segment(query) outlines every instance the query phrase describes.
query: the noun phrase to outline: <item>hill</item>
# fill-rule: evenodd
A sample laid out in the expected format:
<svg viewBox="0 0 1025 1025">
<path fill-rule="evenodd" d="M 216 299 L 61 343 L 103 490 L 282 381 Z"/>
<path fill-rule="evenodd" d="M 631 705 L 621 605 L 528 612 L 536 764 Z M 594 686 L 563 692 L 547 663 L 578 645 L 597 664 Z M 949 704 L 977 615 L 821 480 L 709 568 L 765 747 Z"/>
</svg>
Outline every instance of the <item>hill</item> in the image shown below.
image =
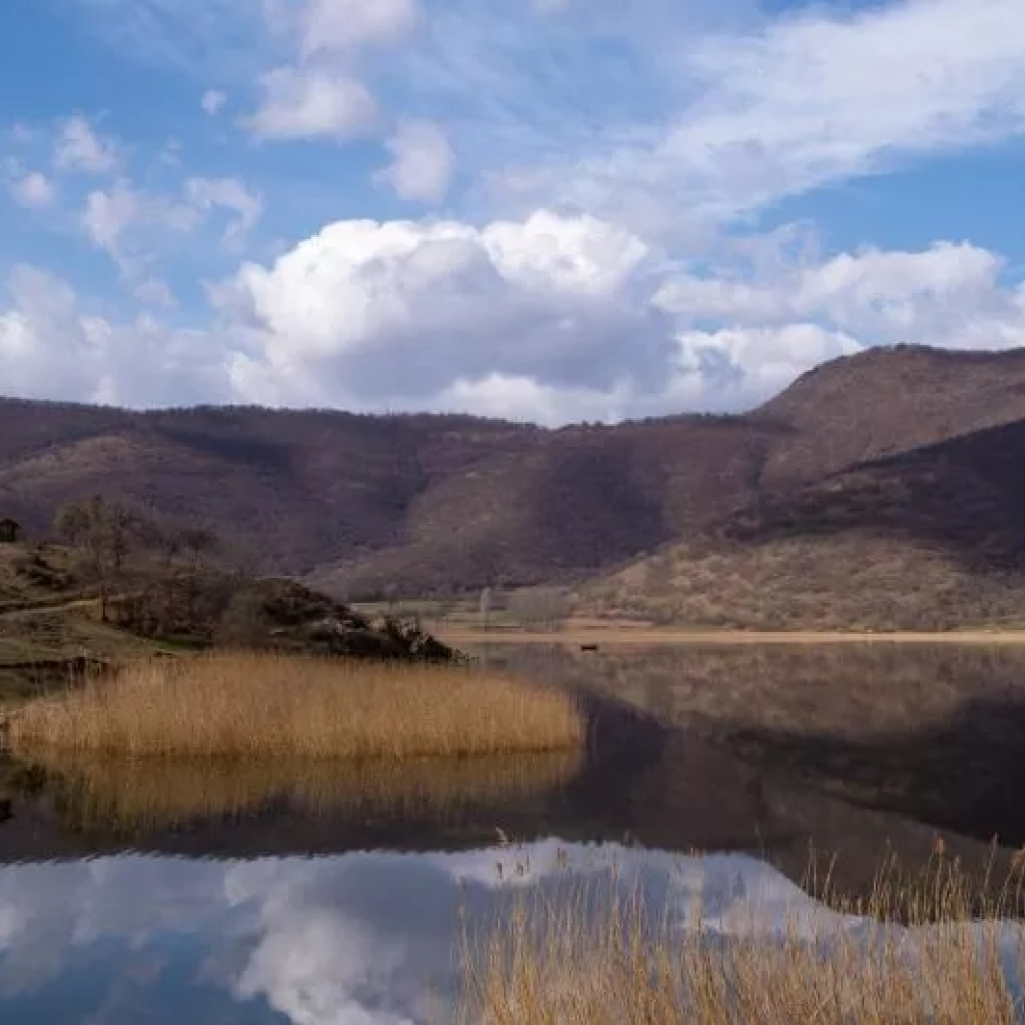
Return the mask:
<svg viewBox="0 0 1025 1025">
<path fill-rule="evenodd" d="M 584 602 L 596 608 L 628 608 L 636 613 L 722 619 L 710 605 L 734 606 L 746 587 L 767 607 L 812 606 L 800 591 L 837 590 L 851 564 L 874 575 L 863 593 L 894 586 L 950 587 L 955 606 L 981 586 L 996 611 L 1017 594 L 1016 569 L 1005 560 L 1016 551 L 1022 530 L 1017 493 L 997 468 L 1000 448 L 1017 438 L 1025 413 L 1025 352 L 959 353 L 903 346 L 871 351 L 822 365 L 759 409 L 738 416 L 681 416 L 610 426 L 574 426 L 559 430 L 460 416 L 372 416 L 323 411 L 286 412 L 252 408 L 205 408 L 143 412 L 0 399 L 0 516 L 11 515 L 35 534 L 44 532 L 61 502 L 96 491 L 167 518 L 210 526 L 266 572 L 295 574 L 346 598 L 464 592 L 482 587 L 594 581 L 583 588 Z M 837 608 L 837 615 L 857 613 L 860 599 Z M 668 586 L 678 592 L 668 604 L 659 594 Z M 752 611 L 739 619 L 761 622 L 767 617 Z M 780 580 L 792 576 L 793 602 Z"/>
<path fill-rule="evenodd" d="M 705 533 L 679 541 L 585 588 L 585 602 L 602 613 L 747 628 L 947 629 L 959 626 L 1021 626 L 1025 616 L 1025 419 L 886 458 L 867 461 L 739 510 Z"/>
</svg>

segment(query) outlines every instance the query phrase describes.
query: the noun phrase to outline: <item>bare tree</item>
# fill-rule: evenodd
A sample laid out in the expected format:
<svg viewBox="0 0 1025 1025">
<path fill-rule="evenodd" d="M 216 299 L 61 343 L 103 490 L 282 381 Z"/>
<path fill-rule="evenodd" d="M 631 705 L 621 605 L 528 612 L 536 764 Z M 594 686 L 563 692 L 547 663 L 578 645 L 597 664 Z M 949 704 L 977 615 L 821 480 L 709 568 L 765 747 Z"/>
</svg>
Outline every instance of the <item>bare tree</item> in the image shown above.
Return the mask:
<svg viewBox="0 0 1025 1025">
<path fill-rule="evenodd" d="M 75 547 L 83 548 L 87 555 L 91 574 L 98 585 L 102 619 L 107 619 L 107 601 L 108 579 L 113 563 L 110 528 L 111 518 L 108 507 L 102 496 L 94 495 L 86 499 L 68 503 L 59 510 L 55 519 L 55 527 L 59 535 Z"/>
</svg>

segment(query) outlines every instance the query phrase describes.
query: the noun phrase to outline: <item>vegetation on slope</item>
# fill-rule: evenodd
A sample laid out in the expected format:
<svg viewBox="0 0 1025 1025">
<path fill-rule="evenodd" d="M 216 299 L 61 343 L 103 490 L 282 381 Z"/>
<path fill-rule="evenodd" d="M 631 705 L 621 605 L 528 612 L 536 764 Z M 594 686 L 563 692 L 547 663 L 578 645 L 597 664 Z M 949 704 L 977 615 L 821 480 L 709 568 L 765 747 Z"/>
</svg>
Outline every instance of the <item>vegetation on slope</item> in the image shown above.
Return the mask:
<svg viewBox="0 0 1025 1025">
<path fill-rule="evenodd" d="M 252 571 L 305 575 L 314 586 L 349 600 L 464 594 L 486 586 L 569 585 L 611 573 L 653 553 L 677 553 L 679 594 L 667 603 L 643 579 L 630 582 L 631 600 L 674 620 L 764 625 L 771 619 L 789 626 L 866 624 L 858 608 L 884 598 L 890 576 L 902 579 L 908 607 L 899 611 L 902 625 L 932 626 L 1002 615 L 1025 542 L 1018 494 L 1001 468 L 1021 463 L 1001 454 L 1025 422 L 1025 356 L 1021 352 L 968 354 L 898 346 L 839 360 L 806 375 L 775 400 L 745 416 L 685 416 L 607 427 L 577 426 L 555 431 L 464 417 L 372 417 L 335 413 L 203 408 L 145 413 L 0 401 L 0 514 L 15 516 L 37 537 L 58 504 L 101 488 L 115 504 L 210 528 Z M 836 615 L 809 619 L 787 562 L 802 559 L 815 607 L 834 608 Z M 754 573 L 765 612 L 730 582 Z M 845 603 L 843 582 L 860 567 L 866 570 L 851 603 Z M 905 572 L 893 575 L 894 544 L 907 553 Z"/>
</svg>

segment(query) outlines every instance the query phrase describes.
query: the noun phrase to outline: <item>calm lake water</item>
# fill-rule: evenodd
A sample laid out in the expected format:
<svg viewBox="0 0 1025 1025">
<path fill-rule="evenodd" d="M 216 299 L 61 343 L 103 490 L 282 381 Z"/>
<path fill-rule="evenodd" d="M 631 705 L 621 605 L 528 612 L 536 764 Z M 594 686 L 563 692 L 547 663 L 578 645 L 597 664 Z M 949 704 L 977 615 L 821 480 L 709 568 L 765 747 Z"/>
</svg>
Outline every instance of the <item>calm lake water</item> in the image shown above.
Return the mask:
<svg viewBox="0 0 1025 1025">
<path fill-rule="evenodd" d="M 525 674 L 564 682 L 647 713 L 632 721 L 605 704 L 594 723 L 589 754 L 383 767 L 129 763 L 89 759 L 40 766 L 4 765 L 0 829 L 0 1022 L 276 1022 L 309 1025 L 453 1021 L 461 939 L 475 935 L 532 888 L 559 890 L 580 878 L 615 879 L 624 892 L 639 893 L 654 917 L 666 912 L 681 931 L 700 921 L 712 936 L 771 936 L 787 918 L 863 932 L 873 925 L 837 915 L 805 879 L 811 850 L 837 854 L 832 886 L 844 896 L 866 895 L 885 850 L 913 865 L 925 861 L 941 831 L 948 852 L 970 869 L 1012 857 L 1011 841 L 991 848 L 989 837 L 1021 824 L 991 791 L 1015 789 L 1007 775 L 1022 757 L 1013 694 L 1025 661 L 1013 651 L 707 651 L 582 653 L 490 649 L 488 658 Z M 964 739 L 968 729 L 984 728 L 984 744 Z M 957 767 L 975 783 L 949 784 Z M 946 785 L 946 806 L 932 794 Z"/>
</svg>

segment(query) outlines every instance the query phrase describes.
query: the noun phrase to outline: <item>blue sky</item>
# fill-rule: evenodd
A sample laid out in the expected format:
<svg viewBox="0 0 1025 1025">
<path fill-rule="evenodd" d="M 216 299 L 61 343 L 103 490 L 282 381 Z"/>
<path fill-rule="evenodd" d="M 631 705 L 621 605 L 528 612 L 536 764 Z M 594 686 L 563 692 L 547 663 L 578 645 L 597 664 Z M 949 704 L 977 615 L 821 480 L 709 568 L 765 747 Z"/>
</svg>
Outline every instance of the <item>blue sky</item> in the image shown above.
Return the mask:
<svg viewBox="0 0 1025 1025">
<path fill-rule="evenodd" d="M 457 409 L 554 423 L 752 406 L 823 359 L 902 341 L 970 349 L 1025 345 L 1025 7 L 1017 0 L 893 0 L 793 3 L 776 0 L 129 0 L 7 0 L 0 15 L 0 393 L 145 406 L 225 401 L 375 410 Z"/>
</svg>

